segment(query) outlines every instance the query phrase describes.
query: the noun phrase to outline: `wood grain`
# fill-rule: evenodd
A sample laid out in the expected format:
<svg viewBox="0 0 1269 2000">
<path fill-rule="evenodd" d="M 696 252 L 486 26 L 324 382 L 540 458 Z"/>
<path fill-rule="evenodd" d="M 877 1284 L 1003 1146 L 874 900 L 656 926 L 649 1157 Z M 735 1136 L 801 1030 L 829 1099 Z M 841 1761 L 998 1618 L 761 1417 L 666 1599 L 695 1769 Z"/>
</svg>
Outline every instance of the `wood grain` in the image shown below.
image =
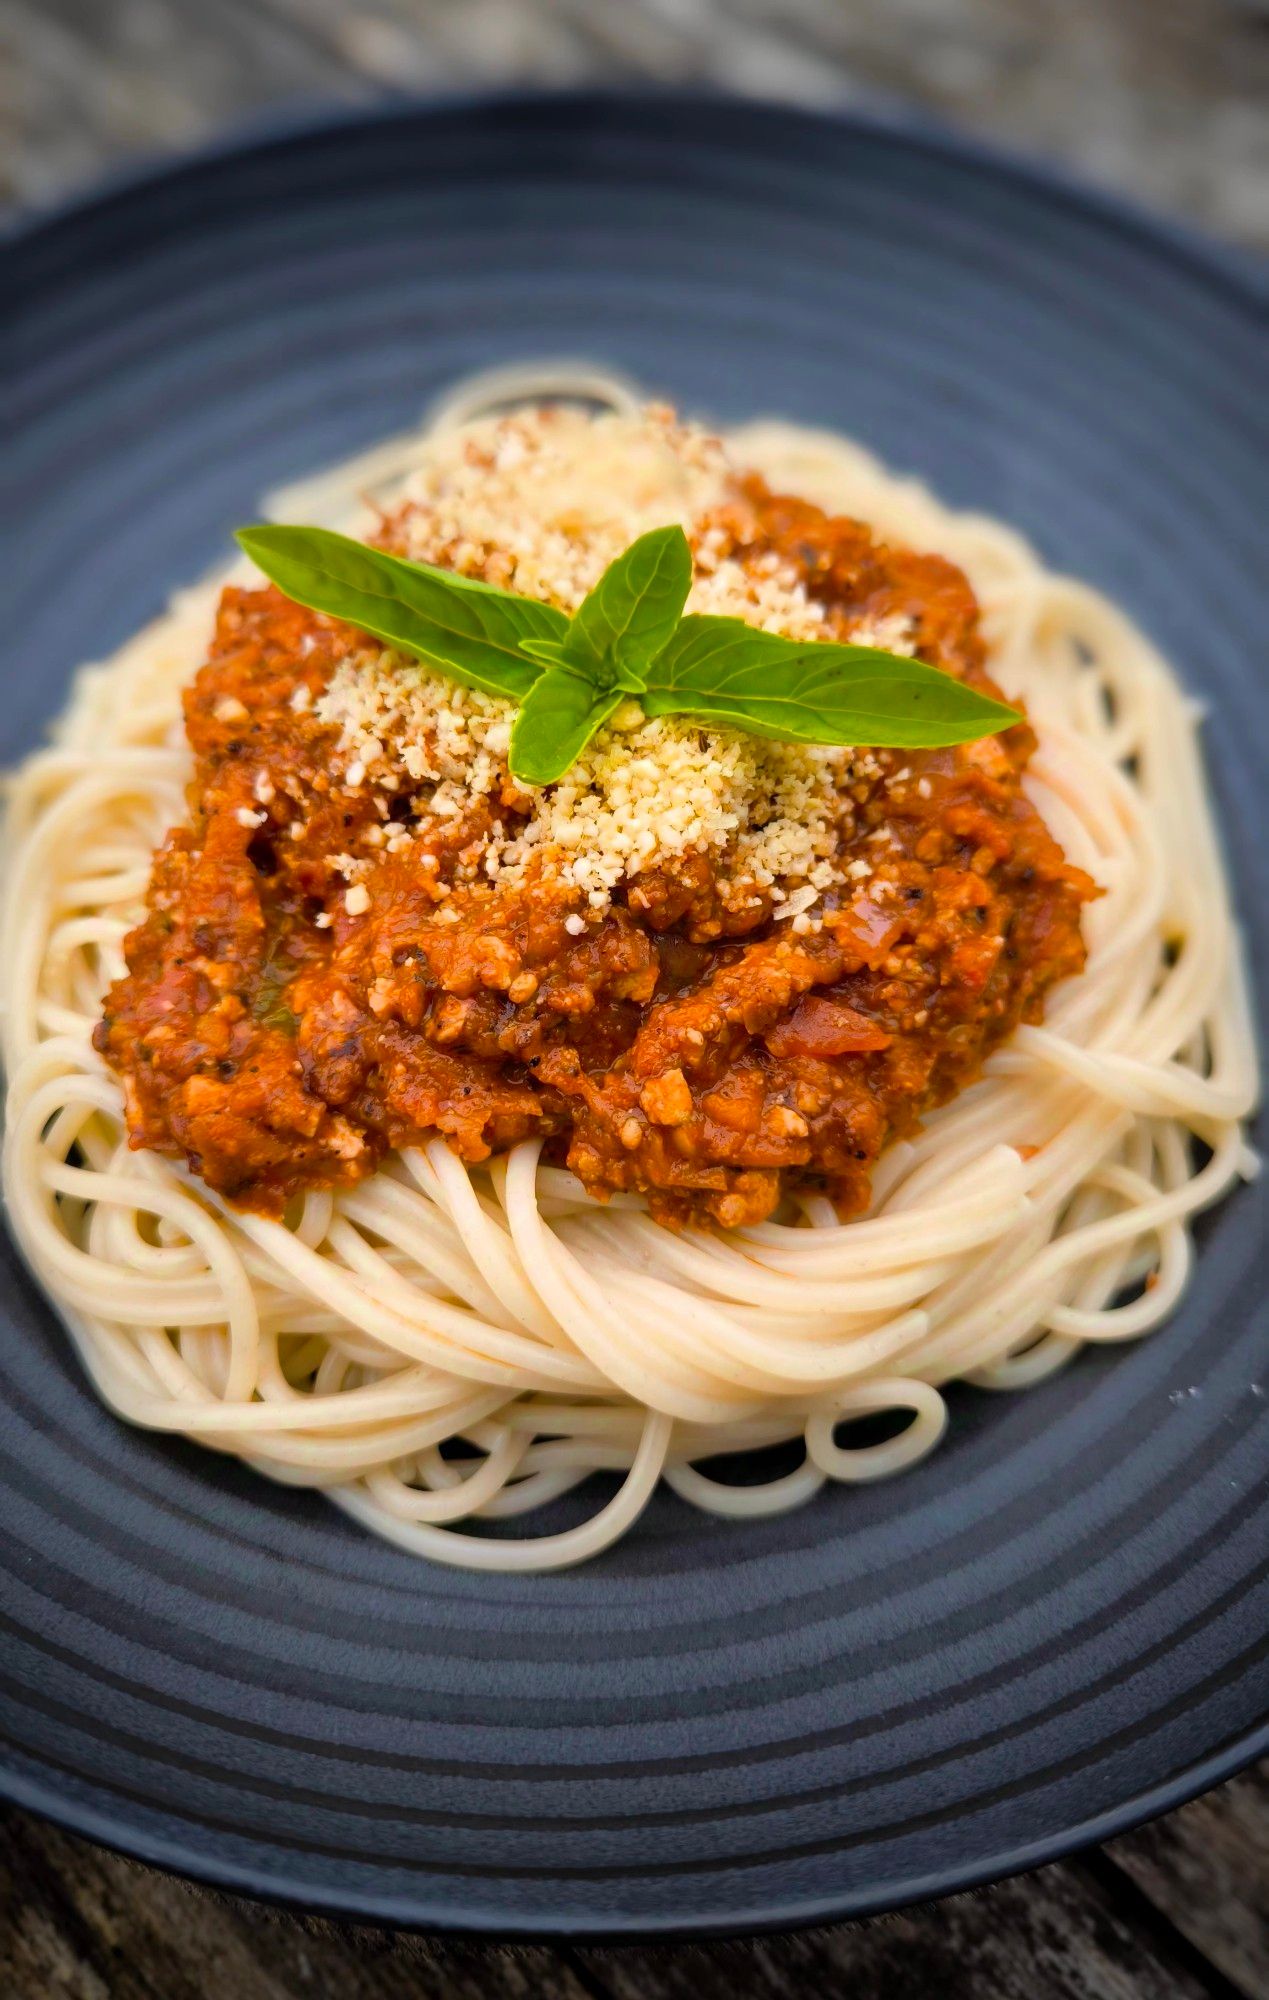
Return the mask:
<svg viewBox="0 0 1269 2000">
<path fill-rule="evenodd" d="M 375 86 L 421 90 L 513 82 L 564 84 L 624 75 L 671 81 L 708 79 L 734 89 L 822 104 L 884 98 L 915 100 L 937 117 L 1067 163 L 1084 174 L 1254 246 L 1269 248 L 1269 9 L 1266 0 L 831 0 L 370 0 L 21 0 L 2 0 L 17 87 L 0 160 L 0 198 L 40 200 L 87 180 L 103 163 L 195 138 L 279 100 L 358 100 Z"/>
<path fill-rule="evenodd" d="M 907 1994 L 950 2000 L 1171 2000 L 1256 2000 L 1257 1987 L 1222 1980 L 1167 1922 L 1125 1911 L 1114 1881 L 1100 1882 L 1077 1862 L 872 1923 L 743 1945 L 637 1948 L 491 1948 L 421 1939 L 295 1917 L 205 1891 L 96 1848 L 17 1813 L 0 1822 L 0 1962 L 10 1994 L 44 2000 L 285 2000 L 293 1996 L 338 1995 L 340 2000 L 513 2000 L 544 1991 L 562 2000 L 782 2000 L 840 1992 L 858 2000 L 892 2000 Z"/>
<path fill-rule="evenodd" d="M 1242 1992 L 1263 1996 L 1269 1992 L 1269 1765 L 1262 1765 L 1187 1807 L 1109 1846 L 1105 1858 L 1126 1874 L 1155 1907 L 1168 1912 L 1174 1925 Z"/>
<path fill-rule="evenodd" d="M 1253 247 L 1269 248 L 1269 0 L 749 0 L 150 0 L 3 0 L 0 60 L 0 202 L 39 203 L 86 184 L 108 165 L 194 141 L 276 103 L 367 101 L 387 86 L 421 91 L 510 82 L 569 84 L 622 76 L 713 83 L 816 105 L 907 99 L 937 117 L 1041 154 Z M 1261 2000 L 1269 1991 L 1269 1774 L 1260 1770 L 1093 1855 L 969 1896 L 851 1929 L 707 1950 L 486 1950 L 304 1920 L 196 1889 L 11 1812 L 0 1817 L 0 1991 L 19 2000 L 405 2000 L 515 2000 L 544 1992 L 564 2000 L 783 2000 L 822 1993 L 880 2000 Z"/>
</svg>

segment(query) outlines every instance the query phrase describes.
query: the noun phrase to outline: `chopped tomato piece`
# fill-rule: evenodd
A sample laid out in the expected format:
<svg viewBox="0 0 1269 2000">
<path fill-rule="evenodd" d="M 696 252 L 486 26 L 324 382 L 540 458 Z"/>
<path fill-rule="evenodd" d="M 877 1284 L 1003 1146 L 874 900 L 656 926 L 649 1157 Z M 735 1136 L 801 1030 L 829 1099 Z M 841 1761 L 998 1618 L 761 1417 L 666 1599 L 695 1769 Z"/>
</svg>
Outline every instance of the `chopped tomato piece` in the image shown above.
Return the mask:
<svg viewBox="0 0 1269 2000">
<path fill-rule="evenodd" d="M 792 1015 L 768 1032 L 764 1039 L 770 1052 L 779 1057 L 804 1057 L 826 1059 L 842 1055 L 883 1051 L 890 1046 L 891 1036 L 866 1016 L 848 1004 L 827 996 L 810 994 L 803 998 Z"/>
</svg>

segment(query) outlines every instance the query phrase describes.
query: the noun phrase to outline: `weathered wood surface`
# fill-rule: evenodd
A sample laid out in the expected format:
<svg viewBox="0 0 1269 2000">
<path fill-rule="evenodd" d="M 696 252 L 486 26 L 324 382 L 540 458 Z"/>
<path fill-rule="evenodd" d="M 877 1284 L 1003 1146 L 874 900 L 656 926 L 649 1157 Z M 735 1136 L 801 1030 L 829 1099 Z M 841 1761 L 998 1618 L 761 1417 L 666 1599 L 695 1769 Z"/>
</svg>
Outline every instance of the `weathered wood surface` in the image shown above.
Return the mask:
<svg viewBox="0 0 1269 2000">
<path fill-rule="evenodd" d="M 381 85 L 422 90 L 511 81 L 565 84 L 621 75 L 671 80 L 710 79 L 736 89 L 821 104 L 890 97 L 917 100 L 939 117 L 1070 164 L 1087 176 L 1193 218 L 1247 245 L 1269 245 L 1269 0 L 368 0 L 0 0 L 11 48 L 8 108 L 0 104 L 0 197 L 32 201 L 86 181 L 103 163 L 197 137 L 279 99 L 364 98 Z"/>
<path fill-rule="evenodd" d="M 29 2000 L 352 2000 L 515 2000 L 540 1993 L 567 2000 L 804 2000 L 804 1996 L 841 1994 L 859 2000 L 1167 2000 L 1259 2000 L 1266 1960 L 1247 1961 L 1248 1980 L 1225 1978 L 1155 1905 L 1130 1897 L 1114 1865 L 1072 1861 L 974 1895 L 863 1925 L 755 1943 L 694 1948 L 481 1948 L 303 1920 L 197 1889 L 13 1814 L 0 1833 L 0 1971 L 7 1993 Z"/>
<path fill-rule="evenodd" d="M 280 101 L 370 100 L 385 84 L 421 90 L 513 81 L 565 84 L 621 75 L 720 82 L 736 89 L 822 104 L 904 97 L 953 122 L 1050 157 L 1252 247 L 1269 248 L 1269 0 L 372 0 L 0 0 L 0 203 L 37 204 L 85 184 L 106 166 L 191 141 Z M 506 2000 L 547 1993 L 562 2000 L 785 2000 L 820 1993 L 876 2000 L 1261 2000 L 1269 1991 L 1269 1774 L 1256 1771 L 1102 1851 L 989 1890 L 860 1927 L 710 1950 L 482 1950 L 303 1920 L 205 1892 L 92 1847 L 13 1811 L 0 1816 L 0 1992 L 22 2000 Z"/>
</svg>

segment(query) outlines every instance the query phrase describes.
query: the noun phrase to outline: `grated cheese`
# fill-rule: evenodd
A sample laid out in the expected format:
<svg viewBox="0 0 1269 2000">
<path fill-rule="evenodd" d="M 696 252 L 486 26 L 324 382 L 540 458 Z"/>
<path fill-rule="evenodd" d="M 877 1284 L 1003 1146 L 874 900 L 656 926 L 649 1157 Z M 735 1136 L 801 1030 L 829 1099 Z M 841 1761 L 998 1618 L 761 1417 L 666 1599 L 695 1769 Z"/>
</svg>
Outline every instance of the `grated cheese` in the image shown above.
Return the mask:
<svg viewBox="0 0 1269 2000">
<path fill-rule="evenodd" d="M 334 772 L 345 790 L 414 788 L 424 815 L 456 823 L 484 801 L 494 823 L 476 864 L 492 885 L 521 883 L 529 872 L 561 881 L 591 912 L 603 912 L 619 885 L 692 854 L 707 855 L 735 908 L 767 895 L 796 930 L 825 891 L 847 880 L 838 858 L 853 829 L 853 804 L 868 799 L 884 770 L 871 750 L 776 743 L 684 718 L 647 718 L 634 698 L 626 701 L 561 781 L 543 789 L 522 789 L 510 779 L 506 763 L 515 708 L 509 701 L 463 689 L 388 650 L 370 649 L 344 660 L 316 704 L 317 718 L 337 730 Z M 407 484 L 405 505 L 385 525 L 385 542 L 398 551 L 575 609 L 611 561 L 645 530 L 679 520 L 693 545 L 695 574 L 687 609 L 734 617 L 792 638 L 825 637 L 825 613 L 792 567 L 767 554 L 746 565 L 732 557 L 718 509 L 737 500 L 735 476 L 720 442 L 655 407 L 637 418 L 554 409 L 521 412 L 453 434 Z M 906 619 L 851 629 L 852 640 L 911 651 Z M 410 844 L 414 829 L 394 825 L 385 837 L 392 853 Z"/>
</svg>

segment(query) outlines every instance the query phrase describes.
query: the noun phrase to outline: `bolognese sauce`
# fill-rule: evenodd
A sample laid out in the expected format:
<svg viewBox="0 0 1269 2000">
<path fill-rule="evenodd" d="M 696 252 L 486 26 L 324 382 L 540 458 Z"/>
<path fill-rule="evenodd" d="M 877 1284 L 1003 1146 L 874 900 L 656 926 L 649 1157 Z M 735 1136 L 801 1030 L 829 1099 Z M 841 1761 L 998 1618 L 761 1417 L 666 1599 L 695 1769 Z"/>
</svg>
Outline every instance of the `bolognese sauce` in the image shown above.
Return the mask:
<svg viewBox="0 0 1269 2000">
<path fill-rule="evenodd" d="M 1034 740 L 1026 724 L 958 749 L 871 752 L 842 768 L 819 839 L 832 879 L 798 897 L 763 870 L 738 881 L 735 857 L 691 842 L 643 860 L 597 894 L 521 837 L 540 803 L 517 786 L 493 747 L 481 788 L 442 795 L 434 770 L 384 750 L 377 777 L 344 747 L 330 698 L 368 652 L 365 636 L 265 588 L 224 590 L 209 658 L 185 694 L 185 725 L 194 762 L 187 821 L 170 832 L 155 859 L 145 918 L 126 940 L 127 975 L 111 989 L 94 1040 L 125 1081 L 130 1143 L 179 1157 L 233 1203 L 276 1215 L 301 1191 L 356 1183 L 396 1150 L 441 1133 L 464 1160 L 479 1161 L 533 1135 L 596 1196 L 636 1190 L 663 1223 L 755 1224 L 798 1188 L 824 1191 L 844 1217 L 863 1209 L 880 1150 L 974 1078 L 990 1051 L 1084 960 L 1079 913 L 1094 886 L 1068 862 L 1021 788 Z M 795 577 L 826 638 L 901 622 L 915 654 L 990 693 L 975 601 L 964 575 L 944 559 L 886 546 L 863 527 L 746 480 L 690 534 L 701 568 L 724 562 L 756 585 L 775 570 Z M 383 521 L 384 546 L 409 549 L 408 508 Z M 517 867 L 493 865 L 519 839 Z"/>
</svg>

